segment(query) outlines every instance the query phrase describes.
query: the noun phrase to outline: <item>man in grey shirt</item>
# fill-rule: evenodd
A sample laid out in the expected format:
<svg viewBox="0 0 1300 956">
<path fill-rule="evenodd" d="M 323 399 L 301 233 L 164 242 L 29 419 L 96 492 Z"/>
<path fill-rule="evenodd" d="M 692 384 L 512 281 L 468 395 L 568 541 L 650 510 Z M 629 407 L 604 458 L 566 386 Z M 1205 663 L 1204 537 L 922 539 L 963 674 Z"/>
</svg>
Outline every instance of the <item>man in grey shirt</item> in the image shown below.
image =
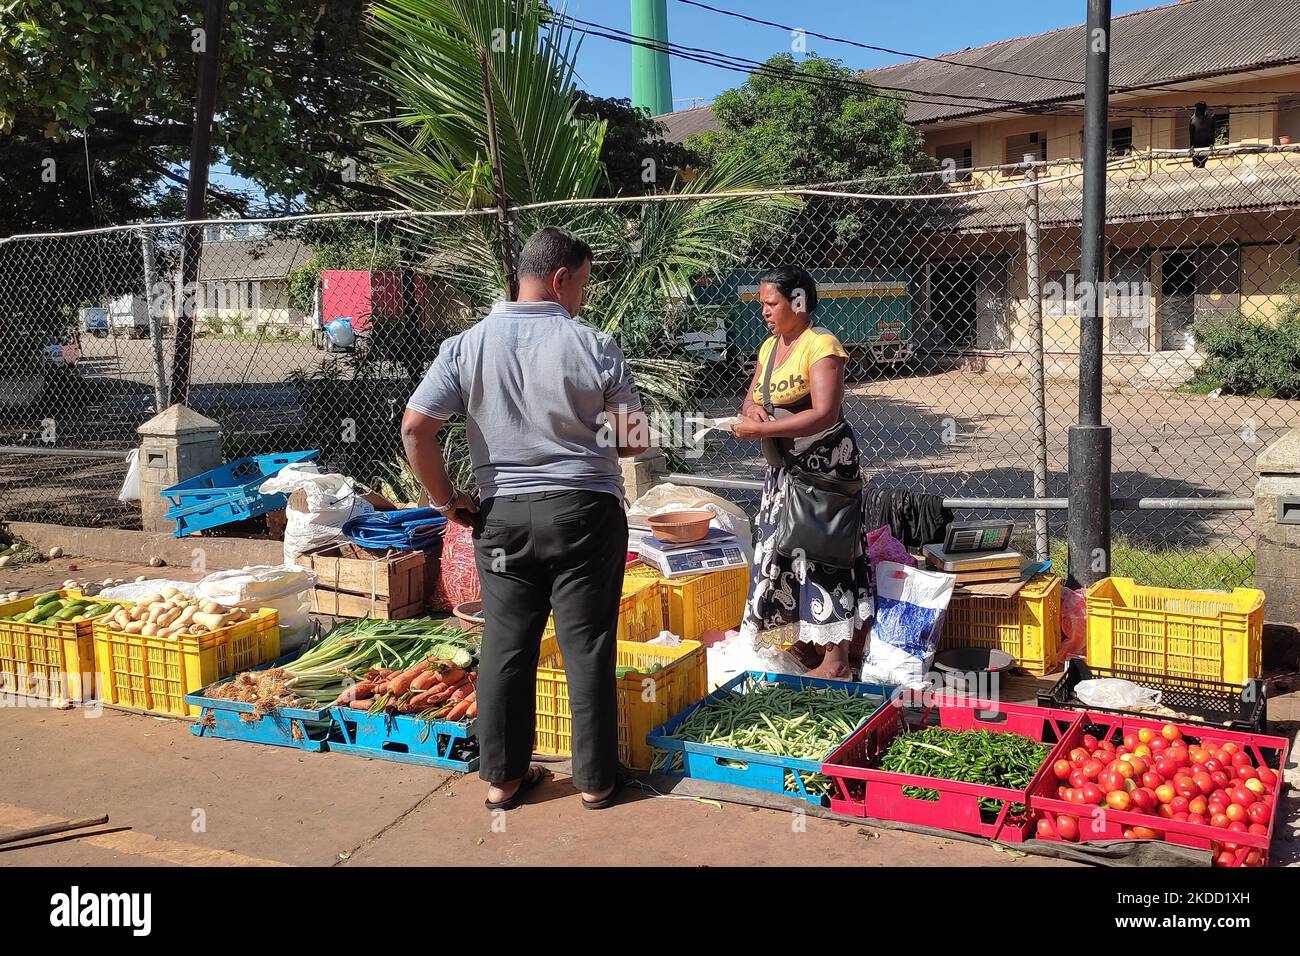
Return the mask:
<svg viewBox="0 0 1300 956">
<path fill-rule="evenodd" d="M 447 339 L 407 406 L 401 430 L 407 457 L 437 509 L 452 520 L 475 528 L 475 557 L 480 579 L 485 623 L 477 685 L 480 776 L 490 784 L 486 805 L 491 809 L 512 809 L 545 772 L 529 765 L 535 729 L 535 685 L 541 638 L 548 616 L 554 613 L 557 642 L 564 659 L 572 717 L 573 778 L 586 807 L 600 809 L 614 803 L 620 782 L 617 772 L 616 631 L 628 534 L 618 457 L 636 455 L 649 447 L 648 428 L 622 352 L 611 338 L 575 320 L 592 269 L 592 253 L 587 243 L 560 229 L 544 228 L 530 238 L 519 257 L 519 301 L 497 303 L 488 316 L 467 331 Z M 447 476 L 437 435 L 450 417 L 464 415 L 478 495 L 453 488 Z"/>
</svg>

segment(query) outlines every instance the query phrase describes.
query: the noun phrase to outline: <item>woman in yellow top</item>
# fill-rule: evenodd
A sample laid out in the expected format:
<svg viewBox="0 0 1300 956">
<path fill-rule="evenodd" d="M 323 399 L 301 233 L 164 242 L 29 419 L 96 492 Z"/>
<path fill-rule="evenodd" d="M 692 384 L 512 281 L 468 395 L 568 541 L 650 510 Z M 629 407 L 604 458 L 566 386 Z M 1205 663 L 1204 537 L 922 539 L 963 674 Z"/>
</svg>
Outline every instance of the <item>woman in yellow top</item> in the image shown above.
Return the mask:
<svg viewBox="0 0 1300 956">
<path fill-rule="evenodd" d="M 836 568 L 779 554 L 775 546 L 777 521 L 787 484 L 787 461 L 808 473 L 844 481 L 861 480 L 859 453 L 853 431 L 842 415 L 846 353 L 834 334 L 811 323 L 818 299 L 814 279 L 802 268 L 784 265 L 760 276 L 759 295 L 764 319 L 772 334 L 760 348 L 756 371 L 733 432 L 742 439 L 777 439 L 763 443 L 768 466 L 757 520 L 755 554 L 749 595 L 740 631 L 754 640 L 773 645 L 798 641 L 821 648 L 822 661 L 809 676 L 846 680 L 849 676 L 848 649 L 855 632 L 872 618 L 874 604 L 868 557 L 859 543 L 859 555 L 851 568 Z M 771 359 L 770 383 L 765 382 Z"/>
</svg>

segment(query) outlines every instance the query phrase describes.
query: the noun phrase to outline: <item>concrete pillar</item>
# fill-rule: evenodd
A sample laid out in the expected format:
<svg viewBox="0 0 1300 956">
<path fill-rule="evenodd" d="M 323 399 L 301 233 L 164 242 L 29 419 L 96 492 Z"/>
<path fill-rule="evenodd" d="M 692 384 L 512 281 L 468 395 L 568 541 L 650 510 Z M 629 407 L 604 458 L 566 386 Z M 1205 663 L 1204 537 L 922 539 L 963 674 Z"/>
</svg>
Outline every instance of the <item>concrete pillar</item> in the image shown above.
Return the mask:
<svg viewBox="0 0 1300 956">
<path fill-rule="evenodd" d="M 139 460 L 141 468 L 140 498 L 143 531 L 175 531 L 175 522 L 164 517 L 171 503 L 159 496 L 162 489 L 220 466 L 223 462 L 220 424 L 180 404 L 174 404 L 137 428 L 140 437 Z"/>
<path fill-rule="evenodd" d="M 1255 491 L 1256 545 L 1255 585 L 1265 592 L 1265 613 L 1267 621 L 1300 627 L 1300 428 L 1294 428 L 1256 457 L 1258 479 Z"/>
<path fill-rule="evenodd" d="M 625 497 L 629 504 L 633 502 L 659 482 L 659 477 L 667 472 L 667 460 L 660 450 L 653 448 L 633 458 L 620 458 L 623 475 Z"/>
</svg>

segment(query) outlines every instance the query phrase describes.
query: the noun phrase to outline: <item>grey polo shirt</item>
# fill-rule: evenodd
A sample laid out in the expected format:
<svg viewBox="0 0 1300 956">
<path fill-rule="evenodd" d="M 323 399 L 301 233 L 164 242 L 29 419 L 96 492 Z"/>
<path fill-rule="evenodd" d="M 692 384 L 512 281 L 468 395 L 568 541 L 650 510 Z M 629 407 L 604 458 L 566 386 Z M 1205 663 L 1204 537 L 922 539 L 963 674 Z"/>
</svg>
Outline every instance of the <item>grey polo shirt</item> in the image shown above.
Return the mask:
<svg viewBox="0 0 1300 956">
<path fill-rule="evenodd" d="M 602 427 L 605 412 L 638 410 L 642 407 L 621 349 L 611 337 L 573 319 L 561 305 L 548 302 L 498 302 L 486 317 L 464 332 L 447 339 L 406 406 L 441 421 L 459 414 L 466 416 L 469 450 L 480 497 L 561 490 L 594 490 L 623 497 L 622 475 L 616 446 Z"/>
</svg>

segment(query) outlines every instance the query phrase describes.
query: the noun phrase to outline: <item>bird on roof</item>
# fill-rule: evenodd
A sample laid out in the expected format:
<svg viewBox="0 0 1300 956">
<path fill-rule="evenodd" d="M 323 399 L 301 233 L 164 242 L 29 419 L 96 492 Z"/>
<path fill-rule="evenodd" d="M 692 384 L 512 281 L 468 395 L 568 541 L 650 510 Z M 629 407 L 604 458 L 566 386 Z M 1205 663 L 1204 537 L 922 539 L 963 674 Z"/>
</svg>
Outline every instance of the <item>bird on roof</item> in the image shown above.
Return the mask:
<svg viewBox="0 0 1300 956">
<path fill-rule="evenodd" d="M 1207 159 L 1205 155 L 1197 155 L 1194 150 L 1213 147 L 1215 138 L 1215 116 L 1208 111 L 1207 105 L 1203 100 L 1195 104 L 1194 114 L 1189 122 L 1189 141 L 1193 151 L 1192 158 L 1193 164 L 1198 168 L 1205 167 Z"/>
</svg>

